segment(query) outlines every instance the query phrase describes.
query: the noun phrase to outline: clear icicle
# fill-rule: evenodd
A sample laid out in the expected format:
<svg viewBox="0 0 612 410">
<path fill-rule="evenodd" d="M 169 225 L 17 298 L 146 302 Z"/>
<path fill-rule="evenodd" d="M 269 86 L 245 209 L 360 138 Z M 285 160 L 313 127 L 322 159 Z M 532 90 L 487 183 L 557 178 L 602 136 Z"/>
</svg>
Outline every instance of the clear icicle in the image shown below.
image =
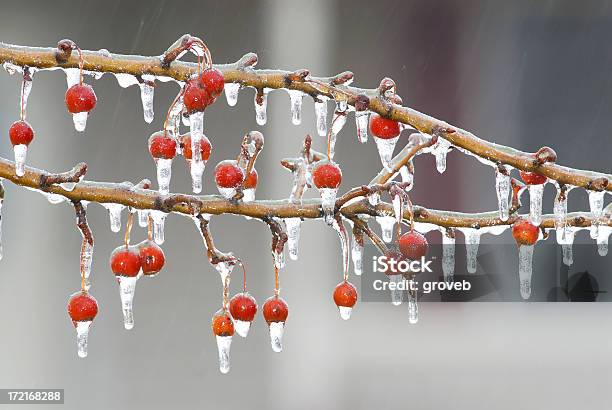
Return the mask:
<svg viewBox="0 0 612 410">
<path fill-rule="evenodd" d="M 80 358 L 85 358 L 88 354 L 88 335 L 92 321 L 79 321 L 75 322 L 75 326 L 77 337 L 77 353 Z"/>
<path fill-rule="evenodd" d="M 137 78 L 133 75 L 125 73 L 115 73 L 114 75 L 120 87 L 124 88 L 128 88 L 130 86 L 139 84 Z"/>
<path fill-rule="evenodd" d="M 201 192 L 203 187 L 202 180 L 203 174 L 205 170 L 205 162 L 201 160 L 201 161 L 196 162 L 189 160 L 190 173 L 192 180 L 192 191 L 197 194 Z M 245 199 L 246 197 L 246 189 L 245 191 Z M 246 202 L 244 198 L 242 200 Z"/>
<path fill-rule="evenodd" d="M 442 269 L 444 276 L 444 280 L 448 283 L 452 283 L 454 280 L 455 256 L 455 238 L 448 235 L 443 230 L 442 235 Z"/>
<path fill-rule="evenodd" d="M 68 68 L 64 70 L 66 76 L 67 88 L 69 88 L 79 83 L 80 81 L 80 72 L 78 68 Z"/>
<path fill-rule="evenodd" d="M 343 320 L 348 320 L 350 319 L 353 308 L 352 307 L 340 306 L 338 306 L 340 315 Z"/>
<path fill-rule="evenodd" d="M 301 218 L 286 218 L 285 223 L 287 231 L 288 238 L 287 243 L 289 253 L 289 257 L 293 260 L 298 260 L 298 252 L 299 242 L 301 223 Z"/>
<path fill-rule="evenodd" d="M 81 132 L 82 132 L 86 129 L 86 125 L 88 117 L 88 112 L 78 112 L 80 113 L 76 113 L 72 114 L 74 126 L 76 131 Z"/>
<path fill-rule="evenodd" d="M 353 268 L 355 275 L 361 275 L 363 271 L 363 257 L 364 249 L 363 245 L 360 245 L 358 241 L 354 238 L 353 238 L 351 250 L 351 254 L 353 263 Z"/>
<path fill-rule="evenodd" d="M 320 193 L 322 201 L 322 208 L 324 215 L 324 219 L 327 224 L 331 225 L 334 219 L 334 211 L 336 198 L 338 189 L 336 188 L 320 188 Z"/>
<path fill-rule="evenodd" d="M 267 108 L 267 103 L 269 90 L 266 89 L 265 88 L 261 94 L 256 93 L 254 103 L 255 107 L 256 119 L 257 124 L 261 126 L 265 125 L 267 121 L 267 113 L 266 115 Z M 259 100 L 258 96 L 261 96 L 261 101 L 257 101 Z"/>
<path fill-rule="evenodd" d="M 600 256 L 606 256 L 608 252 L 608 245 L 609 237 L 612 232 L 612 228 L 608 226 L 599 226 L 599 232 L 597 238 L 598 252 Z"/>
<path fill-rule="evenodd" d="M 84 250 L 82 256 L 82 262 L 84 271 L 85 285 L 85 290 L 89 290 L 90 286 L 89 279 L 91 273 L 91 269 L 93 260 L 93 252 L 94 248 L 92 244 L 85 240 Z"/>
<path fill-rule="evenodd" d="M 192 178 L 192 188 L 194 193 L 200 193 L 202 189 L 202 177 L 204 170 L 204 164 L 201 153 L 201 142 L 204 135 L 203 130 L 204 124 L 204 112 L 196 112 L 191 114 L 190 119 L 190 128 L 191 144 L 192 158 L 190 164 L 190 170 Z"/>
<path fill-rule="evenodd" d="M 419 318 L 418 314 L 419 308 L 418 310 L 417 295 L 416 284 L 413 279 L 409 279 L 409 288 L 407 292 L 408 296 L 408 318 L 410 324 L 414 324 L 418 323 Z"/>
<path fill-rule="evenodd" d="M 346 230 L 343 224 L 338 222 L 334 219 L 332 223 L 332 226 L 337 233 L 340 239 L 342 256 L 343 270 L 342 272 L 348 274 L 349 266 L 349 238 Z"/>
<path fill-rule="evenodd" d="M 575 233 L 577 229 L 573 227 L 565 227 L 565 229 L 556 231 L 556 235 L 557 243 L 562 246 L 562 253 L 563 263 L 568 266 L 571 266 L 573 263 L 573 254 L 572 247 L 574 239 Z"/>
<path fill-rule="evenodd" d="M 217 345 L 218 349 L 219 363 L 219 369 L 222 374 L 227 374 L 230 369 L 230 350 L 231 346 L 232 336 L 216 336 Z"/>
<path fill-rule="evenodd" d="M 290 102 L 292 118 L 292 122 L 295 126 L 301 124 L 302 108 L 304 93 L 298 90 L 288 90 L 290 98 Z"/>
<path fill-rule="evenodd" d="M 346 102 L 339 101 L 335 104 L 337 104 L 336 109 L 333 116 L 331 128 L 331 132 L 329 144 L 330 146 L 330 160 L 332 159 L 335 153 L 335 145 L 338 135 L 344 126 L 347 120 Z"/>
<path fill-rule="evenodd" d="M 557 190 L 556 196 L 554 200 L 553 208 L 553 212 L 555 220 L 555 226 L 558 239 L 559 235 L 564 236 L 565 228 L 565 220 L 567 213 L 567 198 L 569 190 L 566 190 L 564 194 L 559 185 L 555 183 Z"/>
<path fill-rule="evenodd" d="M 120 295 L 124 320 L 124 326 L 126 330 L 131 330 L 134 326 L 133 306 L 133 302 L 136 284 L 139 276 L 132 277 L 122 276 L 118 276 L 117 279 L 119 284 L 120 290 Z"/>
<path fill-rule="evenodd" d="M 392 172 L 392 167 L 391 162 L 393 157 L 393 153 L 397 142 L 400 137 L 396 137 L 388 139 L 378 138 L 373 138 L 375 139 L 379 155 L 383 166 L 387 171 Z"/>
<path fill-rule="evenodd" d="M 149 124 L 153 122 L 154 118 L 154 91 L 155 89 L 152 83 L 154 81 L 154 77 L 146 75 L 142 75 L 143 82 L 139 84 L 140 89 L 141 93 L 141 99 L 143 110 L 144 121 Z"/>
<path fill-rule="evenodd" d="M 526 300 L 530 298 L 531 292 L 532 262 L 534 246 L 532 245 L 520 245 L 519 248 L 519 271 L 520 289 L 521 297 Z"/>
<path fill-rule="evenodd" d="M 399 195 L 395 195 L 392 200 L 392 201 L 396 223 L 400 224 L 403 218 L 403 212 L 402 201 Z"/>
<path fill-rule="evenodd" d="M 214 265 L 213 265 L 220 275 L 222 285 L 225 285 L 226 280 L 229 275 L 230 275 L 234 268 L 235 264 L 233 261 L 221 261 Z M 199 222 L 198 220 L 197 225 L 199 228 Z"/>
<path fill-rule="evenodd" d="M 536 226 L 540 225 L 542 217 L 542 201 L 545 184 L 540 184 L 536 185 L 528 185 L 530 200 L 530 211 L 529 218 L 531 223 Z"/>
<path fill-rule="evenodd" d="M 23 80 L 23 86 L 21 92 L 21 99 L 20 103 L 24 107 L 22 108 L 20 104 L 19 110 L 23 109 L 23 112 L 26 112 L 27 110 L 28 99 L 31 92 L 33 82 L 32 79 L 34 72 L 30 67 L 29 72 L 29 80 L 28 77 L 24 75 Z"/>
<path fill-rule="evenodd" d="M 140 209 L 137 211 L 138 215 L 138 223 L 140 227 L 145 228 L 143 227 L 148 227 L 148 217 L 149 215 L 148 210 L 142 210 Z"/>
<path fill-rule="evenodd" d="M 156 158 L 155 160 L 157 172 L 158 187 L 160 194 L 169 194 L 169 186 L 171 178 L 171 171 L 172 159 Z"/>
<path fill-rule="evenodd" d="M 229 106 L 233 107 L 237 104 L 239 91 L 241 86 L 239 83 L 226 83 L 224 86 L 225 95 Z"/>
<path fill-rule="evenodd" d="M 368 138 L 369 110 L 365 110 L 363 111 L 355 111 L 355 116 L 358 139 L 360 143 L 366 143 Z"/>
<path fill-rule="evenodd" d="M 603 214 L 603 210 L 605 190 L 600 192 L 589 190 L 588 194 L 590 209 L 592 215 L 593 223 L 590 228 L 590 234 L 592 239 L 596 239 L 598 236 L 598 232 L 601 218 Z"/>
<path fill-rule="evenodd" d="M 382 238 L 384 242 L 390 243 L 393 238 L 393 229 L 396 223 L 395 217 L 391 216 L 376 216 L 376 220 L 379 224 L 381 228 Z"/>
<path fill-rule="evenodd" d="M 502 221 L 507 221 L 509 217 L 509 196 L 511 188 L 510 177 L 510 173 L 508 167 L 506 167 L 505 172 L 501 172 L 497 167 L 495 170 L 495 183 L 496 191 L 498 202 L 499 216 Z"/>
<path fill-rule="evenodd" d="M 443 138 L 439 137 L 437 142 L 435 146 L 432 150 L 432 154 L 435 156 L 436 162 L 436 168 L 439 173 L 444 173 L 446 169 L 446 158 L 451 146 L 450 142 Z"/>
<path fill-rule="evenodd" d="M 120 204 L 108 203 L 101 204 L 108 210 L 110 223 L 111 231 L 115 233 L 119 232 L 121 228 L 121 214 L 125 206 Z"/>
<path fill-rule="evenodd" d="M 153 221 L 153 237 L 155 242 L 159 245 L 163 244 L 165 239 L 164 236 L 164 229 L 165 221 L 167 214 L 163 212 L 155 210 L 150 210 L 149 212 L 151 217 Z"/>
<path fill-rule="evenodd" d="M 318 97 L 318 99 L 315 99 L 314 106 L 315 109 L 316 125 L 318 135 L 324 137 L 327 135 L 327 98 L 323 97 Z"/>
<path fill-rule="evenodd" d="M 248 336 L 249 329 L 250 331 L 251 322 L 247 321 L 238 320 L 234 319 L 234 325 L 236 333 L 240 336 L 244 338 Z"/>
<path fill-rule="evenodd" d="M 468 273 L 476 273 L 477 269 L 477 257 L 480 240 L 481 233 L 479 230 L 470 228 L 462 228 L 461 230 L 465 237 L 466 254 L 467 268 Z"/>
<path fill-rule="evenodd" d="M 14 151 L 15 167 L 15 171 L 16 175 L 20 177 L 25 174 L 25 165 L 27 154 L 27 145 L 23 144 L 18 144 L 13 147 Z"/>
<path fill-rule="evenodd" d="M 277 353 L 282 352 L 282 342 L 284 331 L 284 322 L 271 322 L 269 325 L 269 331 L 272 350 Z"/>
<path fill-rule="evenodd" d="M 403 300 L 403 291 L 401 288 L 403 280 L 404 280 L 403 275 L 399 274 L 389 276 L 389 278 L 391 302 L 394 306 L 398 306 L 402 304 Z"/>
</svg>

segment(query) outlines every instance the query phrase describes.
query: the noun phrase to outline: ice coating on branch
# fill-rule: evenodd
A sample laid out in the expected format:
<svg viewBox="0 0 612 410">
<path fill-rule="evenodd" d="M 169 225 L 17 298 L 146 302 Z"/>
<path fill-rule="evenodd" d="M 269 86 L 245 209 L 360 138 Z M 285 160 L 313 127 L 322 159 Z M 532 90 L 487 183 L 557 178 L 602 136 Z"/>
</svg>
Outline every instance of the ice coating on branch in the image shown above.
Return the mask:
<svg viewBox="0 0 612 410">
<path fill-rule="evenodd" d="M 82 132 L 86 129 L 86 125 L 88 117 L 89 112 L 81 112 L 72 114 L 73 122 L 76 131 L 81 132 Z"/>
<path fill-rule="evenodd" d="M 130 74 L 122 73 L 114 73 L 114 75 L 120 87 L 125 88 L 126 88 L 133 85 L 138 85 L 139 83 L 136 77 Z"/>
<path fill-rule="evenodd" d="M 156 166 L 158 187 L 160 194 L 169 194 L 169 186 L 171 178 L 171 171 L 172 159 L 158 158 L 154 158 Z"/>
<path fill-rule="evenodd" d="M 334 219 L 334 215 L 335 203 L 338 190 L 337 188 L 320 188 L 319 191 L 321 196 L 322 202 L 322 208 L 325 222 L 329 225 L 331 225 Z"/>
<path fill-rule="evenodd" d="M 220 275 L 222 285 L 225 285 L 226 280 L 233 270 L 235 265 L 235 261 L 231 260 L 229 261 L 222 261 L 217 263 L 213 265 Z M 197 225 L 199 228 L 199 222 L 198 220 Z"/>
<path fill-rule="evenodd" d="M 382 238 L 384 242 L 389 243 L 393 240 L 393 229 L 395 225 L 396 221 L 395 217 L 391 216 L 376 216 L 376 220 L 379 224 L 381 228 Z"/>
<path fill-rule="evenodd" d="M 542 218 L 542 201 L 545 184 L 540 184 L 536 185 L 529 185 L 528 187 L 530 199 L 530 210 L 529 219 L 532 224 L 536 226 L 540 225 Z"/>
<path fill-rule="evenodd" d="M 66 76 L 67 88 L 69 88 L 79 83 L 80 81 L 80 73 L 78 68 L 68 68 L 63 70 Z"/>
<path fill-rule="evenodd" d="M 303 98 L 305 95 L 304 93 L 298 90 L 287 90 L 289 94 L 290 98 L 290 103 L 292 118 L 292 122 L 295 126 L 301 124 L 302 108 Z"/>
<path fill-rule="evenodd" d="M 454 280 L 455 256 L 455 238 L 450 236 L 446 233 L 446 229 L 442 228 L 442 269 L 444 276 L 444 280 L 448 283 L 452 283 Z"/>
<path fill-rule="evenodd" d="M 143 228 L 148 227 L 148 217 L 149 215 L 148 210 L 144 209 L 139 209 L 138 211 L 137 209 L 138 218 L 138 222 L 139 226 Z"/>
<path fill-rule="evenodd" d="M 159 245 L 163 244 L 165 239 L 164 236 L 164 227 L 165 221 L 167 214 L 161 211 L 154 210 L 150 210 L 149 213 L 152 219 L 153 223 L 153 238 L 155 242 Z"/>
<path fill-rule="evenodd" d="M 2 64 L 3 67 L 9 75 L 13 75 L 17 72 L 22 73 L 24 69 L 20 66 L 11 63 L 7 61 Z"/>
<path fill-rule="evenodd" d="M 509 196 L 511 191 L 510 172 L 511 168 L 507 166 L 503 165 L 504 169 L 502 173 L 498 167 L 496 167 L 495 172 L 495 184 L 498 203 L 499 216 L 502 221 L 507 221 L 509 217 Z"/>
<path fill-rule="evenodd" d="M 218 336 L 217 334 L 216 339 L 218 349 L 219 363 L 219 369 L 222 374 L 227 374 L 230 369 L 230 350 L 231 346 L 232 336 Z"/>
<path fill-rule="evenodd" d="M 337 101 L 335 111 L 333 115 L 331 127 L 331 132 L 329 140 L 329 159 L 331 160 L 335 153 L 335 145 L 338 135 L 344 126 L 347 120 L 347 106 L 346 101 Z"/>
<path fill-rule="evenodd" d="M 598 252 L 600 256 L 606 256 L 608 252 L 608 245 L 609 237 L 612 232 L 612 228 L 608 226 L 602 225 L 599 229 L 598 235 L 596 239 L 597 240 Z"/>
<path fill-rule="evenodd" d="M 590 230 L 590 235 L 592 239 L 596 239 L 598 237 L 598 233 L 599 227 L 603 213 L 604 197 L 606 191 L 596 191 L 588 190 L 588 196 L 589 200 L 590 210 L 593 220 Z"/>
<path fill-rule="evenodd" d="M 284 328 L 285 322 L 271 322 L 269 325 L 269 331 L 272 350 L 277 353 L 282 352 L 282 341 L 284 332 Z"/>
<path fill-rule="evenodd" d="M 120 290 L 120 296 L 122 305 L 122 309 L 124 320 L 124 328 L 127 330 L 131 330 L 134 326 L 133 306 L 133 302 L 135 291 L 136 284 L 139 276 L 132 277 L 122 276 L 118 276 L 117 279 L 119 284 Z"/>
<path fill-rule="evenodd" d="M 139 84 L 140 89 L 141 93 L 141 99 L 143 110 L 144 121 L 149 124 L 153 122 L 154 118 L 154 85 L 154 77 L 149 75 L 143 75 L 142 78 L 143 82 Z"/>
<path fill-rule="evenodd" d="M 121 204 L 109 203 L 102 203 L 101 205 L 108 210 L 109 214 L 110 223 L 111 231 L 115 233 L 119 232 L 121 228 L 121 214 L 125 206 Z"/>
<path fill-rule="evenodd" d="M 436 161 L 436 168 L 439 173 L 443 173 L 446 169 L 446 161 L 447 155 L 450 150 L 451 144 L 450 142 L 443 138 L 439 137 L 437 143 L 432 149 L 432 153 L 435 157 Z"/>
<path fill-rule="evenodd" d="M 77 183 L 73 182 L 63 182 L 65 183 L 60 183 L 59 186 L 66 191 L 71 192 L 69 191 L 73 191 L 76 186 Z"/>
<path fill-rule="evenodd" d="M 298 258 L 299 237 L 300 237 L 301 218 L 286 218 L 285 223 L 287 231 L 288 238 L 287 243 L 289 253 L 289 257 L 293 260 L 297 260 Z"/>
<path fill-rule="evenodd" d="M 263 89 L 262 94 L 256 93 L 254 101 L 255 108 L 256 120 L 257 124 L 261 126 L 265 125 L 267 121 L 267 113 L 266 115 L 267 108 L 267 104 L 269 89 Z"/>
<path fill-rule="evenodd" d="M 203 130 L 204 124 L 204 112 L 193 112 L 190 117 L 190 124 L 191 146 L 192 158 L 190 164 L 190 171 L 192 178 L 192 188 L 194 193 L 200 193 L 202 190 L 202 177 L 204 170 L 204 162 L 202 158 L 201 147 L 201 142 L 204 136 Z"/>
<path fill-rule="evenodd" d="M 80 358 L 85 358 L 88 354 L 88 335 L 89 331 L 92 321 L 75 321 L 75 326 L 77 337 L 77 353 Z"/>
<path fill-rule="evenodd" d="M 391 303 L 395 306 L 401 305 L 403 301 L 403 291 L 401 288 L 403 280 L 404 280 L 403 275 L 399 274 L 389 276 L 389 282 L 391 286 L 389 286 L 391 299 Z"/>
<path fill-rule="evenodd" d="M 375 138 L 375 140 L 380 158 L 382 164 L 385 169 L 389 172 L 393 172 L 392 164 L 391 164 L 395 147 L 400 136 L 388 139 L 379 138 Z"/>
<path fill-rule="evenodd" d="M 520 289 L 521 297 L 526 300 L 530 298 L 531 292 L 532 262 L 534 246 L 532 245 L 519 245 L 519 271 Z"/>
<path fill-rule="evenodd" d="M 43 193 L 47 199 L 49 203 L 54 205 L 59 204 L 66 201 L 66 198 L 61 195 L 57 194 L 49 193 Z"/>
<path fill-rule="evenodd" d="M 400 173 L 402 181 L 403 182 L 412 184 L 405 188 L 406 192 L 411 190 L 413 186 L 412 186 L 414 178 L 414 175 L 412 174 L 407 166 L 402 166 L 400 169 Z"/>
<path fill-rule="evenodd" d="M 358 139 L 360 143 L 366 143 L 368 138 L 369 111 L 370 110 L 365 110 L 361 111 L 355 111 L 356 129 L 357 129 Z"/>
<path fill-rule="evenodd" d="M 315 100 L 314 105 L 316 121 L 316 126 L 318 135 L 324 137 L 327 135 L 327 104 L 328 98 L 319 96 Z"/>
<path fill-rule="evenodd" d="M 13 145 L 14 152 L 15 166 L 15 171 L 16 175 L 20 177 L 25 174 L 25 165 L 27 154 L 27 145 L 23 144 Z"/>
<path fill-rule="evenodd" d="M 363 260 L 364 246 L 359 243 L 355 238 L 353 238 L 351 250 L 351 254 L 353 265 L 353 270 L 356 275 L 361 275 L 363 271 Z"/>
<path fill-rule="evenodd" d="M 237 104 L 239 91 L 241 87 L 242 86 L 238 83 L 225 83 L 224 88 L 224 90 L 227 102 L 229 106 L 233 107 Z"/>
<path fill-rule="evenodd" d="M 481 231 L 477 229 L 469 228 L 457 228 L 464 234 L 465 238 L 466 253 L 467 269 L 468 273 L 476 273 L 477 269 L 477 259 L 478 249 L 480 241 Z"/>
<path fill-rule="evenodd" d="M 573 263 L 573 254 L 572 247 L 576 231 L 578 230 L 578 228 L 566 226 L 563 230 L 556 230 L 556 237 L 557 241 L 562 247 L 562 251 L 563 263 L 568 266 L 571 266 Z"/>
<path fill-rule="evenodd" d="M 418 313 L 417 292 L 416 288 L 416 284 L 413 279 L 410 279 L 408 283 L 409 283 L 409 288 L 407 292 L 408 296 L 408 318 L 410 324 L 414 324 L 418 323 L 419 318 Z"/>
</svg>

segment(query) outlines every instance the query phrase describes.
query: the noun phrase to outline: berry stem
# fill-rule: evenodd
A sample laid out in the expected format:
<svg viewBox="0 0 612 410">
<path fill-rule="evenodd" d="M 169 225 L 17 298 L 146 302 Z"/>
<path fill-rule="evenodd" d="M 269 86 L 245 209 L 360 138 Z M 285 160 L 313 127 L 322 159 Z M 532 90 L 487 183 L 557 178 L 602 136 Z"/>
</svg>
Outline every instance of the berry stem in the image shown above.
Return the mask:
<svg viewBox="0 0 612 410">
<path fill-rule="evenodd" d="M 153 220 L 150 214 L 148 216 L 147 232 L 148 234 L 148 240 L 151 241 L 153 240 Z"/>
<path fill-rule="evenodd" d="M 229 285 L 230 281 L 231 273 L 226 276 L 226 277 L 224 281 L 223 288 L 223 304 L 222 306 L 224 311 L 227 311 L 227 309 L 229 301 Z"/>
<path fill-rule="evenodd" d="M 26 81 L 27 83 L 28 79 L 29 75 L 30 77 L 29 71 L 27 67 L 24 67 L 23 78 L 21 87 L 20 104 L 20 119 L 23 121 L 27 120 L 26 119 L 25 94 Z"/>
<path fill-rule="evenodd" d="M 240 259 L 237 259 L 237 264 L 238 262 L 241 266 L 243 270 L 243 292 L 246 293 L 247 291 L 247 277 L 245 265 L 243 263 Z"/>
<path fill-rule="evenodd" d="M 164 136 L 168 135 L 167 134 L 167 129 L 170 118 L 170 115 L 173 109 L 180 99 L 184 93 L 185 88 L 183 86 L 170 105 L 167 111 L 167 114 L 164 123 Z M 177 125 L 175 124 L 174 123 L 173 131 L 174 135 L 178 133 Z"/>
<path fill-rule="evenodd" d="M 125 248 L 127 249 L 129 246 L 130 238 L 130 234 L 132 229 L 133 223 L 133 212 L 130 210 L 128 213 L 128 217 L 125 234 L 124 239 Z"/>
<path fill-rule="evenodd" d="M 87 243 L 87 239 L 83 236 L 80 257 L 80 262 L 81 284 L 81 289 L 84 293 L 85 292 L 87 291 L 86 287 L 85 268 L 85 254 Z"/>
<path fill-rule="evenodd" d="M 279 270 L 273 258 L 273 263 L 275 274 L 275 288 L 274 293 L 277 298 L 280 294 L 280 287 Z"/>
</svg>

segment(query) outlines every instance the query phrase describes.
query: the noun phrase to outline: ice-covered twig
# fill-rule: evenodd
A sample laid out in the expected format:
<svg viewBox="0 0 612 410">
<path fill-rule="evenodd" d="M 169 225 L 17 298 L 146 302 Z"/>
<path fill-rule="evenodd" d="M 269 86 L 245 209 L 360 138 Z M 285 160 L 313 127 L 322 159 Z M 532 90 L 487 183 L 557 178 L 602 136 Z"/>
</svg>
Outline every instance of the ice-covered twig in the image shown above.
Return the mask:
<svg viewBox="0 0 612 410">
<path fill-rule="evenodd" d="M 215 247 L 211 232 L 209 226 L 209 221 L 200 214 L 196 215 L 197 220 L 198 219 L 202 236 L 204 239 L 207 249 L 207 253 L 209 261 L 212 265 L 216 265 L 220 263 L 224 262 L 237 263 L 237 258 L 233 254 L 229 253 L 224 253 L 220 251 Z"/>
<path fill-rule="evenodd" d="M 87 164 L 82 162 L 74 166 L 72 170 L 63 173 L 53 174 L 41 174 L 40 179 L 40 187 L 43 191 L 50 186 L 55 184 L 72 183 L 76 183 L 80 182 L 81 178 L 86 174 L 87 170 Z"/>
<path fill-rule="evenodd" d="M 91 230 L 89 226 L 87 221 L 86 210 L 82 203 L 79 201 L 74 201 L 73 204 L 75 210 L 76 216 L 76 224 L 83 236 L 86 241 L 92 246 L 94 245 L 94 238 Z"/>
</svg>

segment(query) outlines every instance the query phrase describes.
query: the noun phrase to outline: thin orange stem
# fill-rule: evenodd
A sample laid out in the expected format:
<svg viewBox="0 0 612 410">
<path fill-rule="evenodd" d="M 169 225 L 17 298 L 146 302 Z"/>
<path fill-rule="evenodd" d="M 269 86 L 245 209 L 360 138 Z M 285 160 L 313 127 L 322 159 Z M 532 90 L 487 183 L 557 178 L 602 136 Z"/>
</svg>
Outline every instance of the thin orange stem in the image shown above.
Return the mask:
<svg viewBox="0 0 612 410">
<path fill-rule="evenodd" d="M 278 297 L 280 293 L 280 287 L 279 270 L 276 264 L 277 263 L 274 263 L 275 277 L 275 290 L 274 292 L 276 297 Z"/>
<path fill-rule="evenodd" d="M 133 214 L 130 210 L 130 212 L 128 212 L 128 217 L 124 239 L 125 247 L 127 248 L 129 247 L 130 235 L 133 223 Z"/>
<path fill-rule="evenodd" d="M 153 220 L 150 214 L 148 214 L 148 240 L 151 241 L 153 240 Z"/>
</svg>

